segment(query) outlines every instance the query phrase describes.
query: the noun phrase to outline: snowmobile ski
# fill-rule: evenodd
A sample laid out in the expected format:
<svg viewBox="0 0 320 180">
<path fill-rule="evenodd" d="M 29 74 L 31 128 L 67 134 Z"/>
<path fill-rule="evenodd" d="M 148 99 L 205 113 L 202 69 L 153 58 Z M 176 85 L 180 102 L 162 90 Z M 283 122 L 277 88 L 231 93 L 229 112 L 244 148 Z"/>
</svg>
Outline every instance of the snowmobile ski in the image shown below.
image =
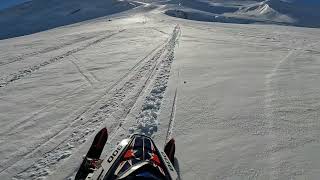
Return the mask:
<svg viewBox="0 0 320 180">
<path fill-rule="evenodd" d="M 171 140 L 167 142 L 164 148 L 164 151 L 168 157 L 172 164 L 174 164 L 175 152 L 175 140 L 172 138 Z"/>
<path fill-rule="evenodd" d="M 89 150 L 84 158 L 78 171 L 75 177 L 75 180 L 83 180 L 87 178 L 88 174 L 94 171 L 94 169 L 98 168 L 102 161 L 100 159 L 101 154 L 107 141 L 108 137 L 108 132 L 106 128 L 104 128 L 100 130 L 95 137 L 91 146 Z"/>
</svg>

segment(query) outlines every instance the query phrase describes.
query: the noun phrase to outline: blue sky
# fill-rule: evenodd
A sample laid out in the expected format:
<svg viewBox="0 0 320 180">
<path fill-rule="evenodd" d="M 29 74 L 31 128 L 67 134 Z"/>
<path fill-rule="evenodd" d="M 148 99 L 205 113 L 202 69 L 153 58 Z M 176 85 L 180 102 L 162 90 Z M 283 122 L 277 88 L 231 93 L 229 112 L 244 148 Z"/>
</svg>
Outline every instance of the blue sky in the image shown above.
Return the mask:
<svg viewBox="0 0 320 180">
<path fill-rule="evenodd" d="M 27 1 L 29 0 L 0 0 L 0 9 L 3 9 L 17 4 L 20 3 Z"/>
</svg>

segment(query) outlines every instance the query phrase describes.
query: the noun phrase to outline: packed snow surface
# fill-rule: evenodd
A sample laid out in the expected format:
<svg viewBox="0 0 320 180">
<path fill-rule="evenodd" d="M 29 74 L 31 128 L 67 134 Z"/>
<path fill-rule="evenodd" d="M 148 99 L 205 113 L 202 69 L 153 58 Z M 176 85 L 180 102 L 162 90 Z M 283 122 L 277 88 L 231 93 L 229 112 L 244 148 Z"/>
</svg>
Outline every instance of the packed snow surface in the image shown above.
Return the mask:
<svg viewBox="0 0 320 180">
<path fill-rule="evenodd" d="M 167 138 L 174 137 L 177 143 L 175 166 L 181 179 L 224 179 L 228 180 L 249 179 L 277 180 L 306 179 L 318 179 L 320 175 L 320 121 L 320 29 L 313 28 L 260 24 L 240 24 L 249 22 L 271 23 L 302 26 L 293 8 L 285 9 L 290 1 L 282 1 L 280 6 L 273 0 L 264 1 L 202 0 L 197 4 L 191 1 L 147 1 L 141 2 L 119 1 L 91 1 L 87 7 L 84 2 L 50 0 L 51 8 L 46 5 L 45 0 L 37 0 L 12 8 L 12 12 L 23 11 L 25 19 L 20 19 L 19 13 L 11 13 L 9 8 L 0 14 L 1 23 L 22 22 L 14 27 L 1 25 L 0 33 L 2 38 L 25 35 L 0 41 L 0 179 L 72 179 L 90 145 L 95 134 L 103 127 L 108 127 L 109 138 L 102 157 L 109 153 L 119 141 L 133 133 L 142 133 L 151 136 L 162 149 Z M 213 14 L 216 19 L 227 19 L 229 23 L 219 23 L 210 21 Z M 58 19 L 68 13 L 79 16 L 74 19 Z M 95 11 L 94 7 L 102 10 L 89 17 L 84 11 Z M 49 19 L 47 26 L 38 14 L 40 12 Z M 205 19 L 212 22 L 192 21 L 190 17 Z M 319 17 L 316 11 L 305 16 Z M 32 11 L 28 7 L 39 8 L 44 11 Z M 111 6 L 122 7 L 116 11 L 111 10 Z M 37 26 L 29 26 L 27 22 L 36 22 Z M 317 23 L 304 25 L 315 27 Z"/>
</svg>

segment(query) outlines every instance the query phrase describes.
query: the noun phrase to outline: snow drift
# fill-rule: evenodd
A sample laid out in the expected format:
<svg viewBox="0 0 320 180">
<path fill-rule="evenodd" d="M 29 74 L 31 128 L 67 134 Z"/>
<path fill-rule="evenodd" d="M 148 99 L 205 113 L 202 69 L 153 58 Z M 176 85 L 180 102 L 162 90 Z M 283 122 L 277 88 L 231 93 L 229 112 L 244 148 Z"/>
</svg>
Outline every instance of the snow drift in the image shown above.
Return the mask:
<svg viewBox="0 0 320 180">
<path fill-rule="evenodd" d="M 70 0 L 66 1 L 58 0 L 32 0 L 24 3 L 4 10 L 0 12 L 0 24 L 1 28 L 0 33 L 0 39 L 2 39 L 29 34 L 45 30 L 86 20 L 116 13 L 130 9 L 135 7 L 139 5 L 138 3 L 125 1 L 115 0 Z"/>
</svg>

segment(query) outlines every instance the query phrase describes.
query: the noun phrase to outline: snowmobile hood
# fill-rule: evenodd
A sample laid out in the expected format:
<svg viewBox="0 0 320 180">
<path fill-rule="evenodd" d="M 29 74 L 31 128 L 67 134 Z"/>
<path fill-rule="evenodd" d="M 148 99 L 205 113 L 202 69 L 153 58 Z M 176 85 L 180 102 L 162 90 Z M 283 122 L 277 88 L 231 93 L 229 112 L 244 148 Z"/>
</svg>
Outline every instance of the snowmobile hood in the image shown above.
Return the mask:
<svg viewBox="0 0 320 180">
<path fill-rule="evenodd" d="M 153 172 L 158 179 L 171 180 L 176 180 L 178 177 L 173 165 L 171 163 L 169 159 L 164 152 L 159 150 L 151 138 L 147 136 L 138 134 L 133 134 L 129 139 L 125 139 L 119 143 L 119 144 L 102 163 L 100 168 L 89 175 L 87 179 L 109 179 L 107 180 L 124 179 L 133 174 L 141 172 L 139 170 L 143 169 L 147 172 Z"/>
<path fill-rule="evenodd" d="M 148 161 L 144 161 L 144 162 L 137 163 L 137 164 L 131 167 L 126 171 L 121 174 L 117 179 L 122 180 L 130 179 L 134 179 L 136 177 L 142 179 L 143 176 L 145 180 L 146 179 L 159 180 L 165 179 L 164 175 L 159 172 L 157 168 L 153 166 L 153 164 L 152 163 Z"/>
</svg>

